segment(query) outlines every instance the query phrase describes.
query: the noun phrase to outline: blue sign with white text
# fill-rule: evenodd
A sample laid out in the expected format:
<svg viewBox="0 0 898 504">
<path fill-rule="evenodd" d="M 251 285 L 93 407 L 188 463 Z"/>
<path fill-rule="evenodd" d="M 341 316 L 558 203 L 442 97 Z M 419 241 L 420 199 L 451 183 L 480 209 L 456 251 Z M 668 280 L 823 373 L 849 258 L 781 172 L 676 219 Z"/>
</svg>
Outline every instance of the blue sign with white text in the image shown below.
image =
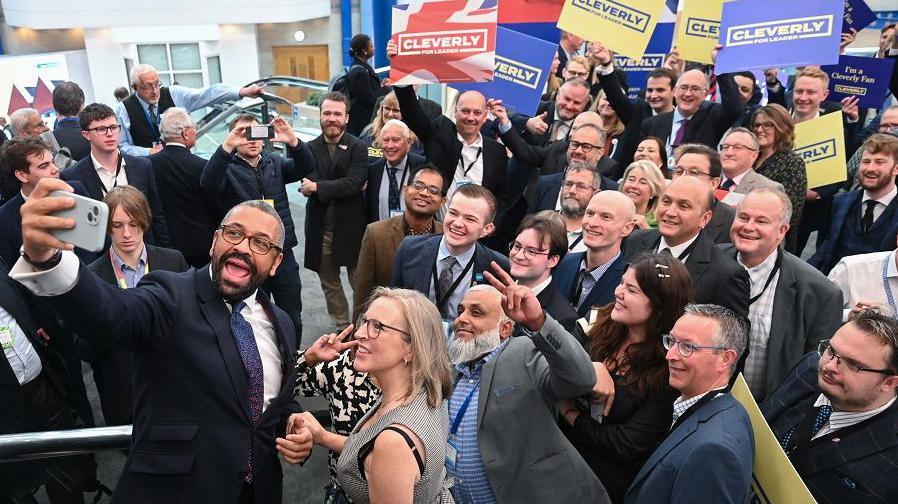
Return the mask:
<svg viewBox="0 0 898 504">
<path fill-rule="evenodd" d="M 519 113 L 532 116 L 537 110 L 556 50 L 557 44 L 552 43 L 500 27 L 497 30 L 496 51 L 493 81 L 488 83 L 467 83 L 449 84 L 458 91 L 478 90 L 488 98 L 501 99 L 506 107 Z"/>
<path fill-rule="evenodd" d="M 742 0 L 723 4 L 720 35 L 720 43 L 725 47 L 719 52 L 715 71 L 719 74 L 745 70 L 793 66 L 834 64 L 838 62 L 840 37 L 845 5 L 843 0 L 821 0 L 797 2 L 784 2 L 780 0 Z"/>
<path fill-rule="evenodd" d="M 828 99 L 838 101 L 848 96 L 856 96 L 859 100 L 859 108 L 881 108 L 884 99 L 889 90 L 889 84 L 895 60 L 876 58 L 842 55 L 836 65 L 824 66 L 820 68 L 830 76 L 829 88 L 830 92 Z"/>
<path fill-rule="evenodd" d="M 851 28 L 859 32 L 876 20 L 876 15 L 863 0 L 844 0 L 844 11 L 842 33 L 848 33 Z"/>
</svg>

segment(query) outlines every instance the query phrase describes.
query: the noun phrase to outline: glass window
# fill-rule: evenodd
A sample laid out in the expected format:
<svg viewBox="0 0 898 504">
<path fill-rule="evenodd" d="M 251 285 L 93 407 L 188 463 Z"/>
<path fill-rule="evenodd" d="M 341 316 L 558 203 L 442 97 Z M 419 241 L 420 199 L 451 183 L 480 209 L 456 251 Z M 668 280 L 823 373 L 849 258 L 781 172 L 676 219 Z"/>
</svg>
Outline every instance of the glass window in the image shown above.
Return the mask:
<svg viewBox="0 0 898 504">
<path fill-rule="evenodd" d="M 200 88 L 204 87 L 203 78 L 203 74 L 198 72 L 196 73 L 191 72 L 189 73 L 177 72 L 173 76 L 174 80 L 173 82 L 179 85 L 194 88 Z"/>
<path fill-rule="evenodd" d="M 171 60 L 173 70 L 197 70 L 201 69 L 201 65 L 199 44 L 170 44 Z"/>
<path fill-rule="evenodd" d="M 142 64 L 150 64 L 160 72 L 166 71 L 170 69 L 168 62 L 166 44 L 152 44 L 150 45 L 137 45 L 139 61 Z"/>
<path fill-rule="evenodd" d="M 207 69 L 209 81 L 209 85 L 222 83 L 221 72 L 220 57 L 218 56 L 207 57 Z"/>
</svg>

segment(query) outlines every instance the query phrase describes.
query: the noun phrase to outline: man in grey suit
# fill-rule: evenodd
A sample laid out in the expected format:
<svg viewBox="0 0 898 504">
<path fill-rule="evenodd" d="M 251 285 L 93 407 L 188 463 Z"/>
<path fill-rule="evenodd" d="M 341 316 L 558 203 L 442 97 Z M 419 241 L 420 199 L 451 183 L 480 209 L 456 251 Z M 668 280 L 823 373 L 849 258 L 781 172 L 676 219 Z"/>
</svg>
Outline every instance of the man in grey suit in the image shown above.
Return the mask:
<svg viewBox="0 0 898 504">
<path fill-rule="evenodd" d="M 478 285 L 469 289 L 459 306 L 459 316 L 454 322 L 455 334 L 448 343 L 449 355 L 455 370 L 455 386 L 449 401 L 450 434 L 446 455 L 447 469 L 456 482 L 451 492 L 458 503 L 576 502 L 610 503 L 606 489 L 558 428 L 556 406 L 559 400 L 589 394 L 596 381 L 596 373 L 588 355 L 576 340 L 545 312 L 531 289 L 517 283 L 494 262 L 486 277 L 492 285 Z M 515 322 L 521 324 L 523 335 L 511 337 Z"/>
<path fill-rule="evenodd" d="M 781 244 L 789 228 L 792 207 L 789 199 L 782 191 L 767 189 L 755 189 L 740 202 L 736 209 L 736 217 L 731 230 L 732 245 L 723 247 L 725 252 L 746 269 L 750 279 L 749 319 L 751 323 L 749 350 L 744 369 L 744 375 L 756 399 L 760 402 L 775 389 L 806 353 L 813 351 L 821 340 L 830 337 L 841 325 L 842 292 L 818 271 L 799 258 L 782 249 Z"/>
<path fill-rule="evenodd" d="M 731 194 L 723 198 L 722 202 L 735 206 L 743 196 L 757 188 L 766 188 L 784 191 L 783 186 L 756 172 L 752 167 L 757 159 L 760 146 L 756 135 L 745 127 L 734 127 L 725 133 L 718 148 L 720 153 L 722 173 L 719 189 L 727 191 Z"/>
<path fill-rule="evenodd" d="M 721 160 L 718 152 L 704 145 L 698 144 L 683 144 L 675 152 L 675 158 L 676 166 L 671 179 L 675 179 L 684 175 L 695 177 L 704 182 L 712 192 L 720 185 L 722 170 Z M 729 243 L 729 230 L 732 224 L 734 216 L 733 208 L 714 199 L 711 206 L 712 215 L 710 221 L 703 227 L 705 236 L 716 243 Z"/>
</svg>

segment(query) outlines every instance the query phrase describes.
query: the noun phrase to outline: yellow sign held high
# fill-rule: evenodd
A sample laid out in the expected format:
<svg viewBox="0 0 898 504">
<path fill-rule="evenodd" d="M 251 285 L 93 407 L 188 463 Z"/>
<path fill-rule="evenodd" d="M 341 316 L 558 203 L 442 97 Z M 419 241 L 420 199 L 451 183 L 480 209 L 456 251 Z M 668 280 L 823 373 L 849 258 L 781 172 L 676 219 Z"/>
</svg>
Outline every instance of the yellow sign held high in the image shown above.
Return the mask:
<svg viewBox="0 0 898 504">
<path fill-rule="evenodd" d="M 665 4 L 665 0 L 565 0 L 557 25 L 559 29 L 572 33 L 589 41 L 601 41 L 613 51 L 633 59 L 642 58 Z"/>
<path fill-rule="evenodd" d="M 846 158 L 843 128 L 842 111 L 824 115 L 812 120 L 803 122 L 795 125 L 795 145 L 794 152 L 805 160 L 809 189 L 847 180 Z"/>
<path fill-rule="evenodd" d="M 684 0 L 682 12 L 678 14 L 677 27 L 674 44 L 677 48 L 682 59 L 707 64 L 712 64 L 710 55 L 713 48 L 718 43 L 723 0 Z"/>
</svg>

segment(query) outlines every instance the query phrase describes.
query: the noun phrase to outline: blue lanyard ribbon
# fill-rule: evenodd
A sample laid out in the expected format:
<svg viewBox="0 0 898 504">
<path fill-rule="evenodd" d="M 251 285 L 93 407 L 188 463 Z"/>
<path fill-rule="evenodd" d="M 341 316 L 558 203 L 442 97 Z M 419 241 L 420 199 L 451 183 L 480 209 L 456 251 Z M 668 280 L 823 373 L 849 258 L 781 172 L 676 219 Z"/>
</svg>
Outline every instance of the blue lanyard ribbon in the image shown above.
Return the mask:
<svg viewBox="0 0 898 504">
<path fill-rule="evenodd" d="M 884 258 L 882 269 L 882 278 L 884 291 L 885 291 L 888 303 L 892 311 L 892 316 L 898 319 L 898 313 L 891 288 L 888 279 L 888 270 L 889 262 L 892 258 L 894 254 L 889 254 Z"/>
<path fill-rule="evenodd" d="M 478 380 L 461 405 L 453 422 L 450 431 L 450 435 L 454 436 L 457 432 L 465 413 L 469 406 L 471 401 L 474 394 L 477 390 L 479 386 L 480 380 Z"/>
</svg>

